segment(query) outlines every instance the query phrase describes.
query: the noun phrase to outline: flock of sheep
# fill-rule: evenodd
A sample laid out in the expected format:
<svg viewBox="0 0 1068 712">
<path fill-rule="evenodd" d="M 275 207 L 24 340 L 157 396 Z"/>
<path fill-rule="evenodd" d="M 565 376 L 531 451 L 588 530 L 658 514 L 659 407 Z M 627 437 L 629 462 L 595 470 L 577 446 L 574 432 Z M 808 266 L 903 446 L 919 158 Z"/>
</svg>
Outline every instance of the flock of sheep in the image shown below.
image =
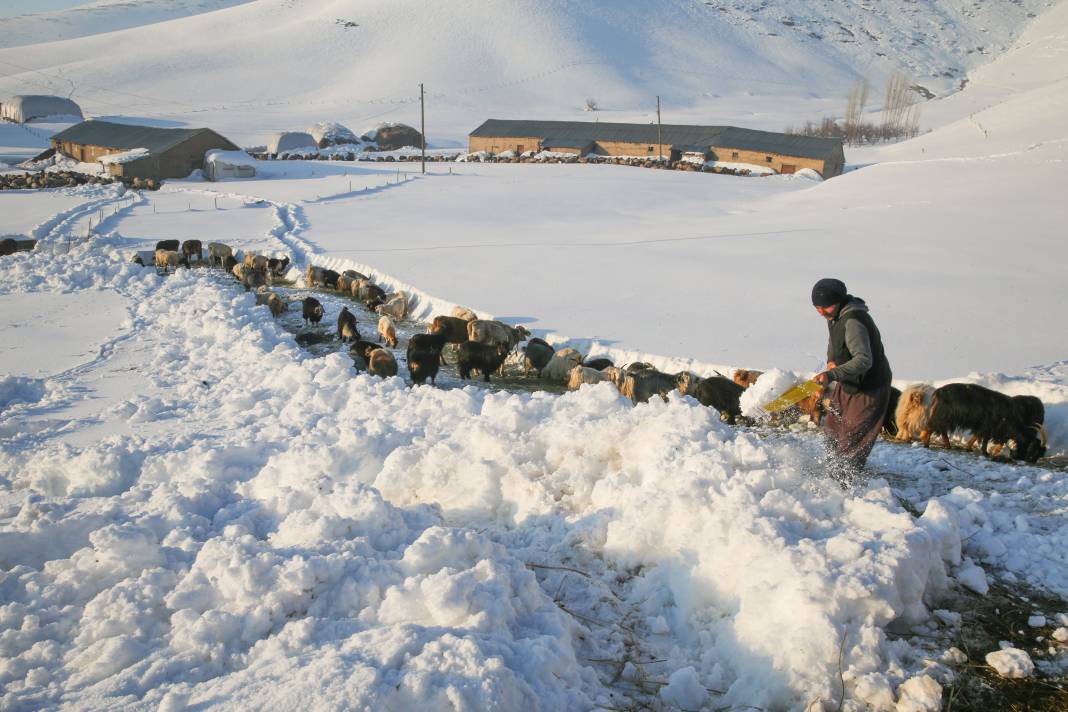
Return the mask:
<svg viewBox="0 0 1068 712">
<path fill-rule="evenodd" d="M 665 373 L 644 362 L 618 367 L 608 358 L 584 358 L 575 348 L 556 349 L 546 341 L 532 336 L 526 328 L 480 318 L 468 308 L 455 306 L 451 315 L 436 316 L 423 333 L 412 335 L 406 347 L 407 367 L 414 384 L 434 383 L 449 347 L 454 351 L 460 379 L 469 379 L 476 372 L 489 382 L 492 374 L 503 375 L 505 362 L 514 354 L 520 359 L 525 372 L 575 391 L 585 384 L 609 382 L 633 402 L 640 403 L 675 390 L 717 410 L 724 421 L 733 424 L 741 418 L 740 395 L 762 375 L 757 371 L 738 369 L 731 379 L 719 374 L 705 378 L 691 372 Z M 883 433 L 897 441 L 921 440 L 927 447 L 932 435 L 939 435 L 948 448 L 950 433 L 966 432 L 972 435 L 968 448 L 979 442 L 982 453 L 997 457 L 1008 443 L 1011 457 L 1033 462 L 1046 453 L 1043 403 L 1033 396 L 1008 396 L 971 384 L 950 384 L 937 389 L 927 385 L 914 385 L 902 392 L 893 388 Z M 382 377 L 398 375 L 398 361 L 388 349 L 398 347 L 396 322 L 407 317 L 411 299 L 403 290 L 391 294 L 354 269 L 341 272 L 309 265 L 305 275 L 306 287 L 332 290 L 356 300 L 378 315 L 376 330 L 378 341 L 363 340 L 356 315 L 344 306 L 338 314 L 336 334 L 312 330 L 296 334 L 297 342 L 306 346 L 335 339 L 349 343 L 349 353 L 357 367 Z M 209 263 L 227 270 L 276 317 L 288 310 L 288 302 L 269 288 L 274 278 L 284 275 L 291 260 L 247 253 L 239 263 L 229 245 L 213 242 L 208 245 Z M 197 240 L 158 242 L 154 262 L 163 272 L 203 258 L 202 244 Z M 828 404 L 822 395 L 809 397 L 775 418 L 776 422 L 793 422 L 802 417 L 818 425 Z M 302 299 L 302 315 L 306 324 L 318 325 L 327 314 L 321 302 L 312 296 Z"/>
</svg>

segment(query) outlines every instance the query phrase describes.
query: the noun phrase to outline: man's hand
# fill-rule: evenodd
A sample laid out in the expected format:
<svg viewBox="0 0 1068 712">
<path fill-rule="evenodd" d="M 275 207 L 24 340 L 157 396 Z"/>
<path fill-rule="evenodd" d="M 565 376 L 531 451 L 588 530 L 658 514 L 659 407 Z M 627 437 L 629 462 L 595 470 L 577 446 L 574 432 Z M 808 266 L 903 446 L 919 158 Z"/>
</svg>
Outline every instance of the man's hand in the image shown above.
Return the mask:
<svg viewBox="0 0 1068 712">
<path fill-rule="evenodd" d="M 822 385 L 826 385 L 830 380 L 829 373 L 825 371 L 820 373 L 813 377 L 814 381 Z"/>
</svg>

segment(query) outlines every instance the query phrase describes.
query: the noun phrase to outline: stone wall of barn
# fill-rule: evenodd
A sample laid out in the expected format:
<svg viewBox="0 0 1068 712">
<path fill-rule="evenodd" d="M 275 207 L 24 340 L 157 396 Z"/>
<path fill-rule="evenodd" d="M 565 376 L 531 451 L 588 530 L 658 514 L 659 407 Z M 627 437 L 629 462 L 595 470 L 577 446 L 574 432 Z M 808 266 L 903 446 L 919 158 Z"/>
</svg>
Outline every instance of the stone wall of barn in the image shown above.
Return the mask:
<svg viewBox="0 0 1068 712">
<path fill-rule="evenodd" d="M 541 151 L 541 137 L 483 137 L 469 136 L 469 152 L 474 153 L 480 151 L 485 151 L 496 154 L 509 150 L 521 153 L 528 151 Z"/>
<path fill-rule="evenodd" d="M 757 165 L 773 169 L 778 173 L 793 173 L 804 168 L 809 168 L 816 171 L 825 178 L 829 177 L 825 160 L 786 155 L 773 152 L 761 152 L 734 148 L 727 146 L 712 146 L 712 160 Z"/>
<path fill-rule="evenodd" d="M 659 156 L 661 149 L 665 158 L 670 158 L 671 152 L 671 145 L 667 143 L 659 145 L 655 142 L 612 141 L 598 140 L 592 153 L 610 156 L 635 156 L 655 159 Z"/>
</svg>

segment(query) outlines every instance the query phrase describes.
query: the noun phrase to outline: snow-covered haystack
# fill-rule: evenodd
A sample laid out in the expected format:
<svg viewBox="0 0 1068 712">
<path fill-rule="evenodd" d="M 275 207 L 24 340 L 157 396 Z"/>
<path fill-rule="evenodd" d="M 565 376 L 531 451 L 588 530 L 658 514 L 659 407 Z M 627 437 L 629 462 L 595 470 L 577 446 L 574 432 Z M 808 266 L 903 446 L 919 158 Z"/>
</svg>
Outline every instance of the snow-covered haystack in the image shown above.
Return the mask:
<svg viewBox="0 0 1068 712">
<path fill-rule="evenodd" d="M 84 119 L 82 111 L 78 104 L 69 98 L 49 95 L 16 95 L 0 103 L 0 118 L 18 123 L 30 122 L 36 119 L 54 118 L 61 119 L 71 117 L 79 121 Z"/>
<path fill-rule="evenodd" d="M 375 143 L 379 149 L 384 151 L 395 150 L 408 147 L 421 148 L 423 138 L 419 131 L 410 126 L 391 122 L 384 122 L 366 131 L 362 137 L 366 140 Z"/>
<path fill-rule="evenodd" d="M 311 134 L 304 132 L 289 131 L 291 132 L 278 132 L 272 135 L 267 144 L 267 152 L 272 154 L 283 153 L 289 151 L 313 151 L 318 148 L 318 144 Z"/>
<path fill-rule="evenodd" d="M 361 144 L 361 139 L 348 128 L 339 123 L 333 122 L 319 122 L 308 128 L 307 132 L 315 141 L 319 148 L 325 148 L 336 145 Z"/>
</svg>

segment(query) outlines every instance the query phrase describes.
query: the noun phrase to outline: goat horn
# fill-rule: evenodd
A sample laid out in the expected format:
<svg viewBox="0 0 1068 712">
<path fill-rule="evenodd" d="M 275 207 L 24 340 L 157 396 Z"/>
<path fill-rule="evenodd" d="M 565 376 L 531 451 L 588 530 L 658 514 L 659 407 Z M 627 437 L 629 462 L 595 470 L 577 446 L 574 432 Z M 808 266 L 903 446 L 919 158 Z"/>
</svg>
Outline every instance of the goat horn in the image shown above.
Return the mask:
<svg viewBox="0 0 1068 712">
<path fill-rule="evenodd" d="M 1048 433 L 1044 426 L 1040 424 L 1036 426 L 1039 436 L 1042 447 L 1044 448 L 1048 447 Z"/>
</svg>

